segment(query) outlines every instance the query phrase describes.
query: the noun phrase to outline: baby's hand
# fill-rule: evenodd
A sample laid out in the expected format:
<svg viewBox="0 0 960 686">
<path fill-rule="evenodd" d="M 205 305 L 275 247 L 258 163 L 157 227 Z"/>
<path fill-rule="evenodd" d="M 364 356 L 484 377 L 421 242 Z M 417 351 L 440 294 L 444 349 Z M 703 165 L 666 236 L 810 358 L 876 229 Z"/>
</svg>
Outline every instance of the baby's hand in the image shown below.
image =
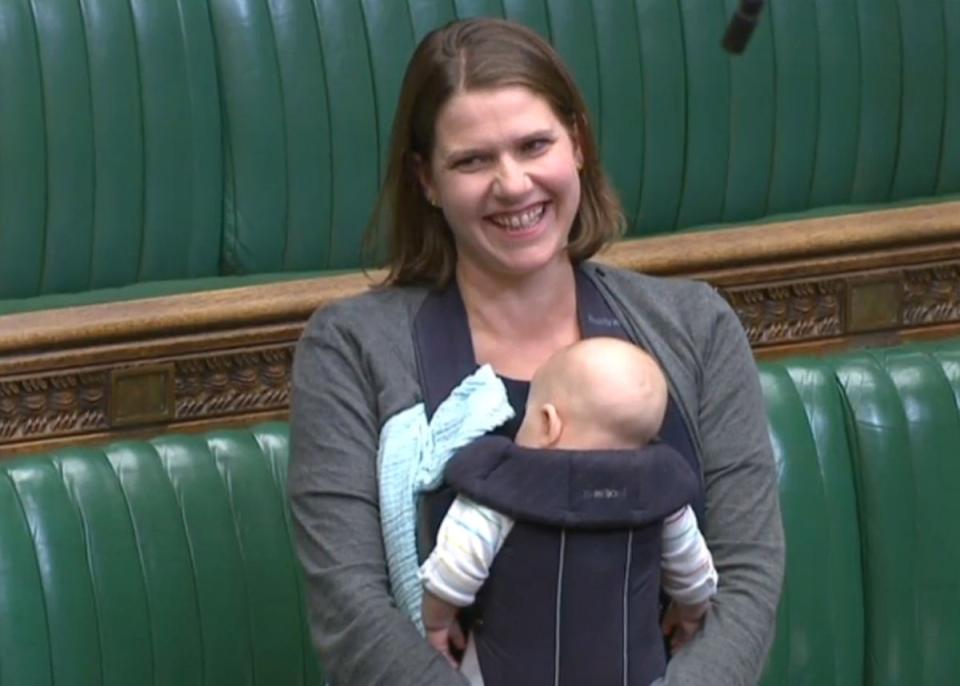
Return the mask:
<svg viewBox="0 0 960 686">
<path fill-rule="evenodd" d="M 694 605 L 683 605 L 672 601 L 662 621 L 662 628 L 664 635 L 669 636 L 671 649 L 674 653 L 682 649 L 702 627 L 705 615 L 710 605 L 710 600 Z"/>
<path fill-rule="evenodd" d="M 422 605 L 422 619 L 428 643 L 445 657 L 454 668 L 459 668 L 459 662 L 451 650 L 456 649 L 460 655 L 465 648 L 466 642 L 462 631 L 456 619 L 459 608 L 443 600 L 429 591 L 425 590 Z"/>
<path fill-rule="evenodd" d="M 452 652 L 454 648 L 461 656 L 466 645 L 464 636 L 458 622 L 454 621 L 447 625 L 439 627 L 426 627 L 425 632 L 428 643 L 445 657 L 454 668 L 459 668 L 459 662 Z"/>
</svg>

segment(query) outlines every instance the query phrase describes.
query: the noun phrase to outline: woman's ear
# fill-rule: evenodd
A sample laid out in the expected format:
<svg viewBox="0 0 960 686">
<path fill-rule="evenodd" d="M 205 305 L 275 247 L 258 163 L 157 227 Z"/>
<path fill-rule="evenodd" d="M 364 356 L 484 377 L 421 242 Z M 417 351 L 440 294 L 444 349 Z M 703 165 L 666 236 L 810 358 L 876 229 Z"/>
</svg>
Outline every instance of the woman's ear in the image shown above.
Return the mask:
<svg viewBox="0 0 960 686">
<path fill-rule="evenodd" d="M 432 176 L 429 163 L 419 154 L 415 153 L 411 155 L 411 164 L 418 180 L 425 198 L 430 205 L 437 207 L 438 203 L 434 186 L 432 180 Z"/>
<path fill-rule="evenodd" d="M 582 170 L 584 165 L 582 138 L 582 132 L 584 128 L 580 121 L 581 117 L 577 116 L 574 121 L 571 132 L 571 139 L 573 147 L 573 153 L 578 171 Z"/>
</svg>

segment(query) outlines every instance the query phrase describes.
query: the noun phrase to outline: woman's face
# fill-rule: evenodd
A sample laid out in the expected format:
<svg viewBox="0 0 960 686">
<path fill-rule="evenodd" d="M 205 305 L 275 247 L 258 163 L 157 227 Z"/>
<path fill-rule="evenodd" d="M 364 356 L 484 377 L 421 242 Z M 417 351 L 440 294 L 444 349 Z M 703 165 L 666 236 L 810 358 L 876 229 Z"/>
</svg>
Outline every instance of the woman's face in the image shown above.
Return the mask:
<svg viewBox="0 0 960 686">
<path fill-rule="evenodd" d="M 441 208 L 453 234 L 458 254 L 458 275 L 462 279 L 474 274 L 497 278 L 524 276 L 567 259 L 565 245 L 581 199 L 579 168 L 582 162 L 581 151 L 565 125 L 559 120 L 546 100 L 524 87 L 515 87 L 459 92 L 440 111 L 435 126 L 435 143 L 430 160 L 420 166 L 420 179 L 427 197 Z"/>
</svg>

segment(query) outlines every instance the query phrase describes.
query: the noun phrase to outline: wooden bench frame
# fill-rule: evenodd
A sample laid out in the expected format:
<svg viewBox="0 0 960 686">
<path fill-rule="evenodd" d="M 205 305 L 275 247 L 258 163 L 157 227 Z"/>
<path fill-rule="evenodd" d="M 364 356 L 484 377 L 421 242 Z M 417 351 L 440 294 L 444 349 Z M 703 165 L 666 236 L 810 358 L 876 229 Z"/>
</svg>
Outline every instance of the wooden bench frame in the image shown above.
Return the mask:
<svg viewBox="0 0 960 686">
<path fill-rule="evenodd" d="M 286 417 L 293 348 L 307 317 L 318 307 L 369 288 L 382 272 L 321 277 L 216 291 L 0 316 L 0 457 L 62 445 L 265 420 Z M 758 358 L 765 358 L 960 334 L 960 201 L 905 208 L 665 236 L 620 242 L 599 257 L 603 262 L 643 272 L 703 279 L 717 286 L 741 318 Z"/>
</svg>

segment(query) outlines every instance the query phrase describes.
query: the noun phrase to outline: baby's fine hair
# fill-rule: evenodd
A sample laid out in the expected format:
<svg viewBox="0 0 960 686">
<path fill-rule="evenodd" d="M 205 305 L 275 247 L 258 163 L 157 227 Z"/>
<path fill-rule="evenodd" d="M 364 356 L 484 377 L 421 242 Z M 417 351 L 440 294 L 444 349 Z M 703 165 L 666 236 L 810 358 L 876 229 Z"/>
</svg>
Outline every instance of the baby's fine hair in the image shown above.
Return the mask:
<svg viewBox="0 0 960 686">
<path fill-rule="evenodd" d="M 634 344 L 615 338 L 599 337 L 584 339 L 555 353 L 536 373 L 531 383 L 531 399 L 535 402 L 549 402 L 555 405 L 565 422 L 582 422 L 581 427 L 598 435 L 607 434 L 618 443 L 641 446 L 655 438 L 661 427 L 665 413 L 668 393 L 666 378 L 654 358 Z"/>
</svg>

